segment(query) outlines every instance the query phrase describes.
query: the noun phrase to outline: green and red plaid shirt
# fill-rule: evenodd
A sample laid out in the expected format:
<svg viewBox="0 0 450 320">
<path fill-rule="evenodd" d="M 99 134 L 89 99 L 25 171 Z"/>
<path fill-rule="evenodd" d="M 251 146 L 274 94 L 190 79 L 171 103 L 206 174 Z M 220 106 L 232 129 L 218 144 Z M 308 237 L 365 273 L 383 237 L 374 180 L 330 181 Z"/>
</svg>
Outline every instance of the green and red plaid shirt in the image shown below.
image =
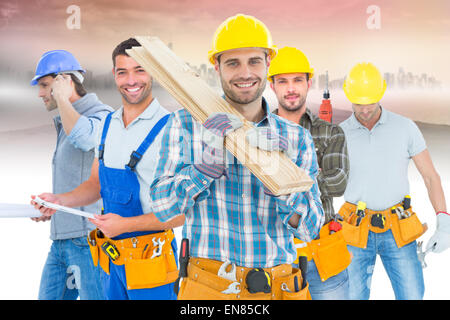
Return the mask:
<svg viewBox="0 0 450 320">
<path fill-rule="evenodd" d="M 320 169 L 317 179 L 321 195 L 321 199 L 325 215 L 325 224 L 334 218 L 333 197 L 339 197 L 343 195 L 345 191 L 347 183 L 349 170 L 349 162 L 346 142 L 344 132 L 338 125 L 332 124 L 321 119 L 315 115 L 306 107 L 306 111 L 300 120 L 299 125 L 310 131 L 315 147 L 317 155 L 317 159 Z M 278 115 L 278 108 L 273 112 Z"/>
</svg>

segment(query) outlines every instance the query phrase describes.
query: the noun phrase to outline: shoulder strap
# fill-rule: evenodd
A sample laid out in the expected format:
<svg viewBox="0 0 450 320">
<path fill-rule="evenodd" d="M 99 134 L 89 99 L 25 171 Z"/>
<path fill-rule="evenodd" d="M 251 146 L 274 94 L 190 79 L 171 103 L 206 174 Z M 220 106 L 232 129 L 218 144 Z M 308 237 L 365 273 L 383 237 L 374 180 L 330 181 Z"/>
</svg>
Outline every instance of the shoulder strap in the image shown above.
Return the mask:
<svg viewBox="0 0 450 320">
<path fill-rule="evenodd" d="M 102 133 L 101 140 L 99 147 L 99 158 L 98 156 L 99 161 L 102 160 L 103 160 L 104 153 L 104 149 L 105 143 L 106 138 L 110 123 L 112 114 L 114 112 L 110 112 L 106 117 Z"/>
<path fill-rule="evenodd" d="M 133 170 L 141 159 L 143 155 L 154 141 L 156 137 L 166 124 L 171 114 L 167 114 L 167 115 L 161 118 L 150 131 L 142 143 L 138 148 L 137 150 L 132 152 L 129 163 L 126 165 L 132 170 Z"/>
</svg>

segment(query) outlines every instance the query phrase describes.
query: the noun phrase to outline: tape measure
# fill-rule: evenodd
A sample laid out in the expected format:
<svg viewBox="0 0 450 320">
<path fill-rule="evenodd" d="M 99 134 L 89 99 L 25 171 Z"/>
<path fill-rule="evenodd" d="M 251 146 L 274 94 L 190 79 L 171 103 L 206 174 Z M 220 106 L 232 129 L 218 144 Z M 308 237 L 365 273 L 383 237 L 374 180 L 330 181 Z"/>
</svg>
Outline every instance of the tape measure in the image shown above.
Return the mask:
<svg viewBox="0 0 450 320">
<path fill-rule="evenodd" d="M 102 251 L 113 261 L 114 261 L 120 257 L 120 254 L 116 246 L 108 242 L 105 242 L 101 247 Z"/>
<path fill-rule="evenodd" d="M 246 277 L 246 282 L 248 289 L 249 293 L 256 293 L 260 292 L 269 293 L 271 292 L 271 281 L 270 274 L 262 269 L 258 268 L 257 269 L 253 269 L 249 271 Z"/>
</svg>

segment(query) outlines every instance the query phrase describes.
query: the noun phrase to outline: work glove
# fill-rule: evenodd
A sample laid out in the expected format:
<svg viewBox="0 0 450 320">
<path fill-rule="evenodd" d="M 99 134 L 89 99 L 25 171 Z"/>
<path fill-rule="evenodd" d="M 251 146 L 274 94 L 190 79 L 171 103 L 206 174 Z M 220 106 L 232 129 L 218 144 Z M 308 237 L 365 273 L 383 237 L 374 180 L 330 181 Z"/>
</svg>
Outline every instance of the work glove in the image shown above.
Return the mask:
<svg viewBox="0 0 450 320">
<path fill-rule="evenodd" d="M 208 118 L 203 125 L 205 129 L 202 133 L 202 143 L 203 147 L 202 162 L 194 164 L 195 168 L 206 175 L 216 179 L 225 174 L 227 176 L 225 160 L 225 156 L 226 152 L 224 146 L 224 138 L 230 133 L 243 126 L 243 123 L 239 117 L 235 115 L 226 113 L 213 113 Z"/>
<path fill-rule="evenodd" d="M 446 213 L 439 213 L 437 216 L 437 225 L 436 230 L 434 234 L 430 239 L 427 244 L 427 250 L 431 249 L 434 253 L 440 253 L 447 249 L 450 245 L 450 215 Z"/>
<path fill-rule="evenodd" d="M 288 139 L 280 135 L 275 132 L 269 127 L 253 127 L 247 131 L 246 138 L 251 147 L 255 147 L 267 151 L 281 151 L 286 153 L 290 158 L 293 151 L 289 143 Z"/>
<path fill-rule="evenodd" d="M 269 127 L 253 127 L 247 131 L 246 138 L 250 146 L 255 147 L 267 151 L 280 151 L 285 152 L 291 159 L 293 150 L 290 146 L 289 141 L 284 137 L 276 133 Z M 264 188 L 264 193 L 269 196 L 275 196 L 265 185 Z"/>
</svg>

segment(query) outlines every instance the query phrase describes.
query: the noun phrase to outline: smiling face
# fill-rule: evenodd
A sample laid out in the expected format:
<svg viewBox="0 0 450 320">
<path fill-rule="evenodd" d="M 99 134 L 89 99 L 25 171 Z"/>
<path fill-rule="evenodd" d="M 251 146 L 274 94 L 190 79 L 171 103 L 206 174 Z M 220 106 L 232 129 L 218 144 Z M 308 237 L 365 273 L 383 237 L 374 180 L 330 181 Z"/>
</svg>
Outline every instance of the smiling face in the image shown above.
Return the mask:
<svg viewBox="0 0 450 320">
<path fill-rule="evenodd" d="M 279 107 L 285 109 L 286 111 L 293 112 L 297 111 L 303 108 L 305 105 L 306 100 L 308 91 L 311 85 L 311 80 L 307 80 L 307 74 L 303 73 L 291 73 L 287 74 L 283 74 L 275 75 L 271 87 L 276 95 L 279 103 Z"/>
<path fill-rule="evenodd" d="M 57 108 L 57 104 L 55 100 L 52 95 L 52 85 L 55 80 L 52 76 L 47 76 L 40 78 L 38 81 L 38 86 L 39 90 L 38 93 L 38 97 L 42 99 L 46 107 L 47 111 L 49 111 L 53 110 Z"/>
<path fill-rule="evenodd" d="M 226 97 L 233 102 L 240 104 L 248 104 L 256 100 L 261 97 L 266 85 L 266 80 L 268 68 L 267 55 L 264 49 L 256 48 L 243 48 L 226 51 L 220 55 L 219 60 L 215 66 L 220 76 L 222 87 Z"/>
<path fill-rule="evenodd" d="M 152 78 L 133 58 L 125 55 L 119 55 L 115 57 L 115 66 L 113 72 L 116 85 L 125 103 L 135 105 L 151 100 Z"/>
</svg>

